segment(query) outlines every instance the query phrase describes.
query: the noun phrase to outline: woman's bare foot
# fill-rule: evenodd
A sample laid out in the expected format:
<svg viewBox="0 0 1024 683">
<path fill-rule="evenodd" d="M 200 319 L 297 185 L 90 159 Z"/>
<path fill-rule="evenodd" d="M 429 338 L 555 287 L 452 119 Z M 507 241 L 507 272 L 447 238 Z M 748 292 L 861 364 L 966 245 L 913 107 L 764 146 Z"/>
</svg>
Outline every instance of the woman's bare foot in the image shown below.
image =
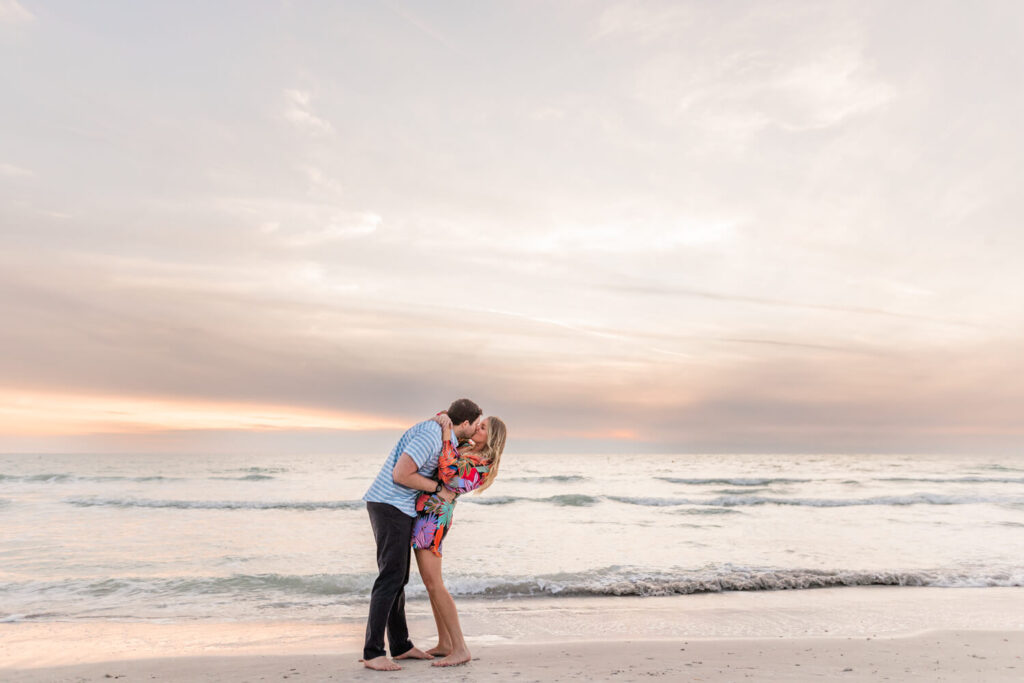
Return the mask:
<svg viewBox="0 0 1024 683">
<path fill-rule="evenodd" d="M 468 663 L 472 659 L 468 649 L 464 648 L 459 650 L 454 651 L 450 654 L 442 659 L 432 663 L 433 666 L 444 667 L 455 666 Z"/>
<path fill-rule="evenodd" d="M 395 660 L 411 659 L 428 660 L 433 659 L 432 655 L 422 651 L 415 647 L 398 656 L 394 657 Z"/>
<path fill-rule="evenodd" d="M 451 653 L 451 649 L 452 649 L 450 645 L 445 645 L 439 644 L 434 647 L 427 650 L 427 653 L 436 657 L 444 657 Z"/>
<path fill-rule="evenodd" d="M 388 659 L 386 656 L 381 656 L 370 660 L 361 660 L 366 668 L 378 671 L 394 671 L 401 670 L 402 667 Z"/>
</svg>

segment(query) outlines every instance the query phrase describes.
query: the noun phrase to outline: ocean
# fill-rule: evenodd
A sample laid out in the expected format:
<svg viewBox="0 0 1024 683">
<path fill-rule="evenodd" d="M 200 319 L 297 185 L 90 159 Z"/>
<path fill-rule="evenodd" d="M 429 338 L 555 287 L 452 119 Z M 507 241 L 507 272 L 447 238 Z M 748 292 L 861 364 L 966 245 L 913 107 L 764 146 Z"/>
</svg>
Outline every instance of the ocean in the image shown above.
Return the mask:
<svg viewBox="0 0 1024 683">
<path fill-rule="evenodd" d="M 564 601 L 587 596 L 672 596 L 725 591 L 770 591 L 868 585 L 974 588 L 1024 586 L 1024 459 L 986 457 L 841 455 L 521 455 L 508 450 L 497 482 L 483 494 L 461 497 L 445 548 L 444 573 L 458 603 L 501 600 Z M 87 455 L 0 455 L 0 622 L 291 620 L 358 623 L 363 620 L 375 570 L 373 543 L 362 496 L 387 454 L 361 456 Z M 412 604 L 424 600 L 425 591 L 415 571 L 407 591 Z"/>
</svg>

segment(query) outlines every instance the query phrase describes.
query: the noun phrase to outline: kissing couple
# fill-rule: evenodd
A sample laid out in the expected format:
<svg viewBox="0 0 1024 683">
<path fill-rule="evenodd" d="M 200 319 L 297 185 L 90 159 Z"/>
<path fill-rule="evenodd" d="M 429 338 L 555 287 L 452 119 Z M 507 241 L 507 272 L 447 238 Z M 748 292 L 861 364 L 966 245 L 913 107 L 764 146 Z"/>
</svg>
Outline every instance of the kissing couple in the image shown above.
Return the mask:
<svg viewBox="0 0 1024 683">
<path fill-rule="evenodd" d="M 379 573 L 372 587 L 362 661 L 369 670 L 396 671 L 402 667 L 387 657 L 384 645 L 385 630 L 393 660 L 440 658 L 433 666 L 451 666 L 468 663 L 472 659 L 460 627 L 455 603 L 442 581 L 442 541 L 452 525 L 453 510 L 458 495 L 474 490 L 480 492 L 494 483 L 506 441 L 506 424 L 496 416 L 484 417 L 478 405 L 469 399 L 458 399 L 435 417 L 414 425 L 401 436 L 364 497 L 375 540 Z M 405 612 L 405 586 L 408 582 L 413 548 L 421 577 L 427 590 L 438 633 L 438 644 L 425 652 L 415 647 L 409 637 Z"/>
</svg>

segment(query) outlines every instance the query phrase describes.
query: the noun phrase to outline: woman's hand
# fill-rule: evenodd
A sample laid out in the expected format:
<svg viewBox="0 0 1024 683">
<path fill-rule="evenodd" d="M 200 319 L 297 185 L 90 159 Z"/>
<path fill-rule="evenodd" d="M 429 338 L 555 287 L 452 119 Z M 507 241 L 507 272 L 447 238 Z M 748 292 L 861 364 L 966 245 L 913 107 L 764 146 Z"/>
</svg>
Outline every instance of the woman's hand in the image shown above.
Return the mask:
<svg viewBox="0 0 1024 683">
<path fill-rule="evenodd" d="M 431 418 L 431 419 L 441 426 L 442 430 L 449 430 L 453 428 L 453 423 L 450 417 L 445 413 L 441 413 Z"/>
</svg>

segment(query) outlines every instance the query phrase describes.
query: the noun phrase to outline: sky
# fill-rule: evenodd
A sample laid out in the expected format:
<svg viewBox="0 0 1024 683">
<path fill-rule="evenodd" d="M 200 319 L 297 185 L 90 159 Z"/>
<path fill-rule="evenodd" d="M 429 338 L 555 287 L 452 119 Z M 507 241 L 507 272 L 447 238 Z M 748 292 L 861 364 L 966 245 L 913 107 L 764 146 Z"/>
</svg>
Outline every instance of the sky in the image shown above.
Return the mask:
<svg viewBox="0 0 1024 683">
<path fill-rule="evenodd" d="M 1019 188 L 1024 166 L 1024 5 L 1014 2 L 399 2 L 256 1 L 151 3 L 0 0 L 0 451 L 386 451 L 405 427 L 466 396 L 509 425 L 509 449 L 536 452 L 1024 453 L 1024 197 Z"/>
</svg>

